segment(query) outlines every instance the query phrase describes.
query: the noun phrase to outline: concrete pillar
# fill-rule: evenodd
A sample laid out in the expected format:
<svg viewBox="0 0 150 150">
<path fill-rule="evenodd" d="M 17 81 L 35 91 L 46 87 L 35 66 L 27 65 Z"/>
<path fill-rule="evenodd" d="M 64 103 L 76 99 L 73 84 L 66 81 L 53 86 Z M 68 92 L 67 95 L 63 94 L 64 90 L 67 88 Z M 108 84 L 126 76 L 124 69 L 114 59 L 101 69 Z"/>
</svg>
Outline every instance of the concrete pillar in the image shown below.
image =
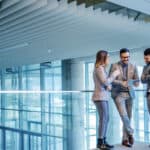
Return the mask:
<svg viewBox="0 0 150 150">
<path fill-rule="evenodd" d="M 44 111 L 45 113 L 45 94 L 43 93 L 40 94 L 41 102 L 41 132 L 42 134 L 46 134 L 46 126 L 45 115 Z M 40 66 L 40 90 L 44 91 L 45 89 L 45 81 L 44 83 L 45 79 L 45 66 L 44 68 L 41 64 Z M 42 135 L 41 144 L 41 148 L 42 150 L 46 150 L 47 149 L 46 136 Z"/>
<path fill-rule="evenodd" d="M 74 150 L 85 149 L 85 144 L 84 139 L 85 141 L 84 130 L 84 102 L 85 102 L 83 93 L 71 93 L 73 92 L 67 94 L 63 94 L 63 98 L 65 105 L 63 112 L 65 114 L 64 117 L 63 122 L 64 120 L 64 134 L 67 140 L 63 147 L 64 150 Z M 84 88 L 84 63 L 73 60 L 65 60 L 63 61 L 62 62 L 62 90 L 74 91 L 77 90 L 83 90 Z"/>
</svg>

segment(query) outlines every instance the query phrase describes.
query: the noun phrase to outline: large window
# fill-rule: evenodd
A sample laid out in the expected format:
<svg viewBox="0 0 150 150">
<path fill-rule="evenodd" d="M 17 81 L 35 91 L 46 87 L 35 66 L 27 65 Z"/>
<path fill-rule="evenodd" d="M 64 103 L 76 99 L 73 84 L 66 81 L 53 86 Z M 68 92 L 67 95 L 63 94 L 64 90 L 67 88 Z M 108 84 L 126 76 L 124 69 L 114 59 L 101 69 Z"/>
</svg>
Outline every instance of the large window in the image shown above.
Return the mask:
<svg viewBox="0 0 150 150">
<path fill-rule="evenodd" d="M 85 146 L 85 150 L 95 147 L 97 134 L 98 122 L 98 115 L 91 99 L 92 95 L 92 91 L 87 90 L 94 90 L 93 77 L 94 62 L 86 62 L 83 74 L 85 73 L 85 85 L 87 92 L 72 93 L 74 92 L 66 93 L 52 93 L 51 91 L 62 91 L 62 68 L 61 61 L 56 61 L 54 62 L 47 62 L 39 64 L 12 68 L 3 69 L 1 72 L 1 82 L 0 89 L 11 91 L 23 90 L 27 92 L 32 91 L 49 91 L 49 93 L 26 93 L 22 94 L 14 93 L 9 93 L 1 94 L 0 99 L 0 137 L 3 141 L 0 141 L 0 149 L 11 149 L 20 150 L 22 145 L 25 150 L 31 149 L 42 150 L 69 150 L 66 148 L 75 143 L 70 143 L 71 138 L 74 137 L 71 133 L 78 131 L 78 135 L 82 135 L 84 132 L 85 139 L 84 143 L 79 143 Z M 141 84 L 136 90 L 136 98 L 134 101 L 132 124 L 134 128 L 136 140 L 147 142 L 150 140 L 150 123 L 147 108 L 144 88 L 143 84 Z M 122 129 L 122 123 L 113 101 L 114 100 L 110 99 L 110 117 L 108 135 L 108 140 L 112 143 L 119 143 L 121 139 Z M 143 67 L 139 65 L 138 69 L 140 76 L 142 71 Z M 66 81 L 70 81 L 68 75 Z"/>
<path fill-rule="evenodd" d="M 41 150 L 46 144 L 46 149 L 55 149 L 56 146 L 59 150 L 63 149 L 63 117 L 63 109 L 62 94 L 57 94 L 53 95 L 48 93 L 47 94 L 33 93 L 17 94 L 19 93 L 11 94 L 7 93 L 5 94 L 1 94 L 0 101 L 0 107 L 1 105 L 0 114 L 1 120 L 0 125 L 2 126 L 0 132 L 0 138 L 4 140 L 0 144 L 0 149 L 13 149 L 17 150 L 22 149 L 19 145 L 24 145 L 25 150 L 32 149 Z M 24 66 L 20 67 L 3 69 L 1 75 L 1 87 L 3 90 L 14 91 L 19 91 L 23 90 L 29 92 L 27 91 L 61 90 L 61 61 L 56 61 L 54 62 L 48 62 L 40 64 Z M 21 138 L 24 141 L 20 142 Z"/>
</svg>

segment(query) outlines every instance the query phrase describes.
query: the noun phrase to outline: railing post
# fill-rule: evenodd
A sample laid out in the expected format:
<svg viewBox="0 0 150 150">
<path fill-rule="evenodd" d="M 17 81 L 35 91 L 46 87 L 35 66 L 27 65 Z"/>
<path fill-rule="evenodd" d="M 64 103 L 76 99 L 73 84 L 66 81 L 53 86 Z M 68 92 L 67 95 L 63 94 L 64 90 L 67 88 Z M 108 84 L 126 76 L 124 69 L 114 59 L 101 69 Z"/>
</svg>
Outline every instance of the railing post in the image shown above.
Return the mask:
<svg viewBox="0 0 150 150">
<path fill-rule="evenodd" d="M 19 150 L 24 150 L 24 134 L 22 132 L 18 135 L 20 136 L 19 141 Z"/>
<path fill-rule="evenodd" d="M 29 143 L 29 145 L 28 149 L 31 150 L 31 138 L 30 133 L 28 138 L 29 140 L 28 145 Z"/>
<path fill-rule="evenodd" d="M 1 146 L 2 150 L 6 150 L 6 133 L 5 129 L 2 129 L 2 148 Z"/>
</svg>

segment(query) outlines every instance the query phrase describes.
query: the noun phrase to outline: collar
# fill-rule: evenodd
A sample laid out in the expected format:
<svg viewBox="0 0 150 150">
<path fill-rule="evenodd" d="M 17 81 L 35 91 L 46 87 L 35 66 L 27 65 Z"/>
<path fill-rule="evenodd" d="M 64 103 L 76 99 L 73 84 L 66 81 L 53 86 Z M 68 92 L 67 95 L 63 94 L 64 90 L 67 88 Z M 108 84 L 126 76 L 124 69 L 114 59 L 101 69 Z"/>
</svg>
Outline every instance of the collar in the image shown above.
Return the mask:
<svg viewBox="0 0 150 150">
<path fill-rule="evenodd" d="M 124 67 L 128 67 L 128 64 L 124 64 L 121 60 L 120 63 L 123 68 Z"/>
<path fill-rule="evenodd" d="M 150 62 L 145 65 L 150 66 Z"/>
</svg>

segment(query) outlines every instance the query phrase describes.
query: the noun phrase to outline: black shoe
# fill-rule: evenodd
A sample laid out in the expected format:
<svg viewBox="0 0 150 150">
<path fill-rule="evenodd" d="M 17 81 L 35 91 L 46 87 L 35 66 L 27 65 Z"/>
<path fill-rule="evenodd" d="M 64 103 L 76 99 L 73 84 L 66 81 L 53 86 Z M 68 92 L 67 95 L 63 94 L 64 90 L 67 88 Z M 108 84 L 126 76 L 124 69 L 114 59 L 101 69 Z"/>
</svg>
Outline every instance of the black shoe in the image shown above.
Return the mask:
<svg viewBox="0 0 150 150">
<path fill-rule="evenodd" d="M 102 145 L 97 145 L 97 149 L 98 148 L 101 150 L 111 150 L 104 144 L 100 144 Z"/>
<path fill-rule="evenodd" d="M 134 140 L 133 135 L 129 135 L 128 140 L 129 138 L 129 142 L 132 146 L 134 144 Z"/>
<path fill-rule="evenodd" d="M 129 140 L 123 140 L 122 143 L 122 145 L 128 147 L 132 147 L 132 145 L 127 141 Z"/>
<path fill-rule="evenodd" d="M 107 143 L 106 138 L 104 138 L 104 143 L 106 146 L 107 147 L 110 149 L 114 148 L 114 146 Z"/>
<path fill-rule="evenodd" d="M 97 149 L 98 148 L 101 150 L 110 150 L 106 145 L 104 142 L 104 139 L 98 139 Z"/>
</svg>

